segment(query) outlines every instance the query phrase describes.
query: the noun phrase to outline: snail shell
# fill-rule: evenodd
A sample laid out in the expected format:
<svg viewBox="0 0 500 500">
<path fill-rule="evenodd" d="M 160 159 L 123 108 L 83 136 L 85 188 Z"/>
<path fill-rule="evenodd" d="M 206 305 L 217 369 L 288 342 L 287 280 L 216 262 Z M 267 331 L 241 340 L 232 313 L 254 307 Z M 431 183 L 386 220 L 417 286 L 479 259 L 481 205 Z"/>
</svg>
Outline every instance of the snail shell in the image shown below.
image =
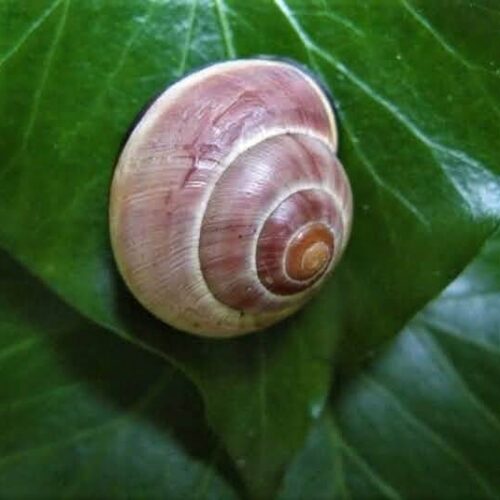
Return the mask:
<svg viewBox="0 0 500 500">
<path fill-rule="evenodd" d="M 238 335 L 266 327 L 293 313 L 307 300 L 338 262 L 349 237 L 352 214 L 352 196 L 348 179 L 336 156 L 337 132 L 334 115 L 328 100 L 320 87 L 307 73 L 288 63 L 257 59 L 219 63 L 189 75 L 166 90 L 149 108 L 130 135 L 116 167 L 111 190 L 110 221 L 112 246 L 119 269 L 131 291 L 144 306 L 160 319 L 182 330 L 200 335 L 219 337 Z"/>
</svg>

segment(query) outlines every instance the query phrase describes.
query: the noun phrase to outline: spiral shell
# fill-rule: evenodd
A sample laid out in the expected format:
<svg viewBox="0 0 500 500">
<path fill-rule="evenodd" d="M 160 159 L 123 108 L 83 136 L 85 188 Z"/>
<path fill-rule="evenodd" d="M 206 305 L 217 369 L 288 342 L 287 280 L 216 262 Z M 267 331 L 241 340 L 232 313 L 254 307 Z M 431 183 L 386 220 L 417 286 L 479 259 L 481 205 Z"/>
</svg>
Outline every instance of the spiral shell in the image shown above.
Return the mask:
<svg viewBox="0 0 500 500">
<path fill-rule="evenodd" d="M 296 311 L 311 295 L 335 266 L 343 252 L 349 236 L 352 216 L 352 194 L 346 174 L 336 156 L 337 130 L 331 106 L 319 85 L 305 72 L 288 63 L 257 59 L 220 63 L 191 74 L 170 87 L 151 105 L 129 137 L 116 168 L 111 190 L 110 221 L 112 246 L 119 269 L 131 291 L 144 306 L 159 318 L 181 330 L 205 336 L 234 336 L 266 327 Z"/>
</svg>

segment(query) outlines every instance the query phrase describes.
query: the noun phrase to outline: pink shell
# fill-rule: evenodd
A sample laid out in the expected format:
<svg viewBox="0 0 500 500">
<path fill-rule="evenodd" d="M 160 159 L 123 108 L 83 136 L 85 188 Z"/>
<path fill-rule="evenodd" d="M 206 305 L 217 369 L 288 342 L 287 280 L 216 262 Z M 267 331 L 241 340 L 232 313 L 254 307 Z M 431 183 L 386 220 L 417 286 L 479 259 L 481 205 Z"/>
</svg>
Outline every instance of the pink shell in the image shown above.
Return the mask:
<svg viewBox="0 0 500 500">
<path fill-rule="evenodd" d="M 265 327 L 292 313 L 305 302 L 334 266 L 344 249 L 349 235 L 352 215 L 352 197 L 348 180 L 336 156 L 337 134 L 332 110 L 322 90 L 309 75 L 287 63 L 264 60 L 242 60 L 217 64 L 192 74 L 167 89 L 150 107 L 131 134 L 118 162 L 111 189 L 110 221 L 112 245 L 119 269 L 131 291 L 145 307 L 162 320 L 182 330 L 206 336 L 233 336 Z M 292 234 L 302 226 L 319 219 L 330 228 L 336 240 L 335 253 L 325 273 L 306 286 L 290 284 L 291 293 L 277 294 L 260 280 L 262 262 L 270 263 L 282 280 L 280 259 Z M 276 254 L 278 262 L 273 266 L 267 249 Z M 257 253 L 263 257 L 258 265 Z"/>
</svg>

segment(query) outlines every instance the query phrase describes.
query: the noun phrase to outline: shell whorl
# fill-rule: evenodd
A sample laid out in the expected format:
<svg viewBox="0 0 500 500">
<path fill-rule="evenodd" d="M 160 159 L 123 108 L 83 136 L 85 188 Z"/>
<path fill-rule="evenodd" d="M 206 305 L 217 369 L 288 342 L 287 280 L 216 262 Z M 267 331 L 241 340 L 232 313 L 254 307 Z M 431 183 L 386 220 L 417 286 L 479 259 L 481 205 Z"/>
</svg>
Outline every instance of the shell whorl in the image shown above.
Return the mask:
<svg viewBox="0 0 500 500">
<path fill-rule="evenodd" d="M 336 156 L 337 132 L 332 110 L 322 90 L 309 75 L 287 63 L 263 60 L 242 60 L 217 64 L 192 74 L 167 89 L 150 107 L 129 137 L 116 168 L 111 191 L 110 220 L 112 246 L 120 270 L 128 286 L 141 303 L 160 319 L 182 330 L 209 336 L 233 336 L 265 327 L 292 313 L 304 303 L 338 262 L 349 237 L 352 214 L 352 195 L 346 175 Z"/>
</svg>

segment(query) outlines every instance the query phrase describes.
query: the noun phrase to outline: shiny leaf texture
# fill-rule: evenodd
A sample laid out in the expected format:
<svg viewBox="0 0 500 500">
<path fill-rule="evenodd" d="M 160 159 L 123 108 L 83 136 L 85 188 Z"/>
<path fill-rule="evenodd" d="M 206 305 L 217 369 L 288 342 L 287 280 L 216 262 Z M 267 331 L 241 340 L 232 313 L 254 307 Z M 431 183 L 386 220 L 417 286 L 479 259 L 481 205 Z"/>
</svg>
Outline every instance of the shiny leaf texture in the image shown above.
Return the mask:
<svg viewBox="0 0 500 500">
<path fill-rule="evenodd" d="M 0 498 L 103 498 L 236 499 L 236 494 L 216 470 L 221 448 L 204 426 L 201 401 L 189 382 L 155 356 L 138 350 L 103 331 L 70 309 L 5 255 L 0 252 L 0 273 L 3 279 L 0 294 L 0 412 L 2 424 L 0 435 Z"/>
<path fill-rule="evenodd" d="M 380 1 L 246 1 L 75 0 L 0 0 L 0 245 L 69 304 L 98 325 L 154 353 L 181 369 L 195 384 L 203 398 L 209 423 L 222 439 L 254 496 L 269 496 L 277 484 L 283 467 L 301 444 L 311 422 L 319 415 L 327 396 L 336 341 L 342 337 L 340 354 L 334 357 L 348 372 L 395 335 L 410 317 L 445 287 L 475 255 L 500 220 L 500 169 L 496 147 L 500 109 L 500 48 L 493 42 L 500 29 L 500 17 L 491 2 Z M 352 242 L 332 282 L 304 312 L 268 331 L 236 341 L 214 342 L 188 337 L 154 321 L 129 295 L 115 270 L 108 240 L 107 213 L 109 181 L 122 143 L 138 112 L 166 86 L 196 67 L 227 58 L 263 55 L 290 57 L 315 71 L 331 93 L 338 112 L 341 136 L 340 155 L 352 183 L 356 208 Z"/>
<path fill-rule="evenodd" d="M 500 487 L 499 467 L 500 431 L 500 282 L 500 231 L 487 244 L 471 265 L 433 302 L 412 320 L 392 347 L 354 382 L 344 387 L 342 393 L 332 403 L 330 411 L 310 435 L 307 446 L 291 468 L 285 482 L 282 498 L 289 500 L 301 498 L 498 498 Z"/>
</svg>

